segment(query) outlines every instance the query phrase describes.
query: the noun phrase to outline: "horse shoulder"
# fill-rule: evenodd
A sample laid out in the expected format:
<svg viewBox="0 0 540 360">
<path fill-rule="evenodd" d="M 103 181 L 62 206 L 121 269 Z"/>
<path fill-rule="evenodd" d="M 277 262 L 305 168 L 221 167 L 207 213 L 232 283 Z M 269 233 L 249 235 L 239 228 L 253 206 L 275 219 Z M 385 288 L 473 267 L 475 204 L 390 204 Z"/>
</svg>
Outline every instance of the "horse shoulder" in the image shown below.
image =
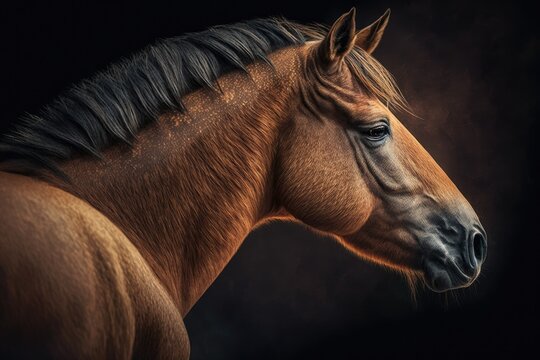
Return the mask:
<svg viewBox="0 0 540 360">
<path fill-rule="evenodd" d="M 49 353 L 55 357 L 80 358 L 129 358 L 140 353 L 163 353 L 163 358 L 173 355 L 176 359 L 187 357 L 189 346 L 181 316 L 164 290 L 140 254 L 118 227 L 87 203 L 64 191 L 32 178 L 0 172 L 0 266 L 0 350 L 8 344 L 7 352 L 14 356 Z"/>
</svg>

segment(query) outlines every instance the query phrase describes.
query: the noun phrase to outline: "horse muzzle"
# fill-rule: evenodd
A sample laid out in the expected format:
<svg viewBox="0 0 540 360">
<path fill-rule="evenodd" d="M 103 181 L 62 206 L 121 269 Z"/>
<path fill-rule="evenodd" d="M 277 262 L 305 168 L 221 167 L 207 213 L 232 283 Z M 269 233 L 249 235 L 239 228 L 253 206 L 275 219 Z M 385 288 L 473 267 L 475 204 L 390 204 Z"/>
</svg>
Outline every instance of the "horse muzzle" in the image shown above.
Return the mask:
<svg viewBox="0 0 540 360">
<path fill-rule="evenodd" d="M 438 251 L 431 251 L 425 256 L 423 264 L 424 270 L 424 279 L 427 286 L 432 290 L 436 292 L 442 292 L 454 289 L 466 287 L 472 284 L 479 274 L 487 253 L 487 239 L 486 234 L 483 228 L 480 224 L 476 224 L 461 237 L 464 240 L 455 242 L 447 241 L 441 242 L 442 246 L 438 248 Z"/>
</svg>

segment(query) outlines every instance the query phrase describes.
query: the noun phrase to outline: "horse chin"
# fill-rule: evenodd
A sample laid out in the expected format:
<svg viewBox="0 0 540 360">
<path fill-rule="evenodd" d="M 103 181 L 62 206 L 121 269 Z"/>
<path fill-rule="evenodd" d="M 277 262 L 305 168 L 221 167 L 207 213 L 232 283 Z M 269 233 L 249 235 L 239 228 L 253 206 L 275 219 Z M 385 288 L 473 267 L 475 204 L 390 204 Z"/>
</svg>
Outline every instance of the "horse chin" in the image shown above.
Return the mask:
<svg viewBox="0 0 540 360">
<path fill-rule="evenodd" d="M 468 287 L 473 283 L 476 278 L 477 274 L 470 276 L 464 273 L 464 272 L 458 264 L 450 259 L 440 259 L 428 259 L 424 261 L 423 278 L 424 282 L 429 289 L 435 292 L 440 293 L 456 289 Z"/>
</svg>

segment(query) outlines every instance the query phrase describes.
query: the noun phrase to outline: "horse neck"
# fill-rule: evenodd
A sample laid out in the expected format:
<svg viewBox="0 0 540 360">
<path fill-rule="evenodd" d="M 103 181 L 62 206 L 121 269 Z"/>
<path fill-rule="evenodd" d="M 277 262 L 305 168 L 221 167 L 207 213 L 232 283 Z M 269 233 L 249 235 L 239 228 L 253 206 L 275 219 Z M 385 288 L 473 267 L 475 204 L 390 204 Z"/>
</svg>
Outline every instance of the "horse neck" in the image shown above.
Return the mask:
<svg viewBox="0 0 540 360">
<path fill-rule="evenodd" d="M 237 73 L 228 74 L 219 79 L 221 94 L 207 90 L 200 90 L 183 97 L 188 112 L 165 114 L 140 132 L 134 145 L 130 148 L 120 145 L 109 147 L 101 160 L 75 159 L 63 164 L 62 169 L 73 181 L 61 187 L 87 201 L 114 222 L 138 248 L 183 314 L 189 310 L 227 264 L 251 229 L 258 223 L 271 215 L 277 206 L 273 201 L 273 166 L 280 131 L 287 116 L 288 97 L 293 96 L 299 62 L 297 54 L 290 48 L 270 55 L 275 69 L 263 64 L 248 65 L 249 76 Z"/>
</svg>

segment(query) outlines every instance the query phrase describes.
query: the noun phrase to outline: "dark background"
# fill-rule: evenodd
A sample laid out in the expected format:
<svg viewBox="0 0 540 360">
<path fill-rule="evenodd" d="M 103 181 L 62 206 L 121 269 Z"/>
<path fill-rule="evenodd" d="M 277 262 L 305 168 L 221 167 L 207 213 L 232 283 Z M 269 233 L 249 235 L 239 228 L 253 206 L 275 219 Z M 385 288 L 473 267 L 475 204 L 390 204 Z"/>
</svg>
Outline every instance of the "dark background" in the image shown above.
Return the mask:
<svg viewBox="0 0 540 360">
<path fill-rule="evenodd" d="M 415 302 L 404 279 L 397 274 L 355 258 L 332 240 L 316 236 L 294 224 L 273 224 L 252 233 L 228 267 L 186 318 L 194 359 L 328 358 L 342 359 L 398 357 L 403 358 L 479 358 L 521 357 L 534 346 L 538 329 L 538 282 L 539 236 L 535 230 L 539 219 L 535 203 L 538 182 L 534 170 L 539 166 L 534 143 L 538 128 L 538 14 L 524 3 L 513 1 L 494 4 L 471 1 L 372 1 L 280 2 L 184 1 L 176 0 L 83 5 L 75 3 L 22 2 L 2 4 L 1 87 L 2 113 L 0 131 L 5 131 L 23 112 L 35 112 L 73 82 L 90 75 L 156 39 L 250 18 L 280 15 L 302 22 L 330 23 L 353 5 L 357 7 L 359 26 L 365 26 L 391 7 L 391 22 L 376 56 L 395 76 L 420 119 L 400 114 L 403 121 L 448 173 L 476 209 L 489 235 L 488 258 L 479 281 L 470 288 L 439 296 L 420 287 Z"/>
</svg>

